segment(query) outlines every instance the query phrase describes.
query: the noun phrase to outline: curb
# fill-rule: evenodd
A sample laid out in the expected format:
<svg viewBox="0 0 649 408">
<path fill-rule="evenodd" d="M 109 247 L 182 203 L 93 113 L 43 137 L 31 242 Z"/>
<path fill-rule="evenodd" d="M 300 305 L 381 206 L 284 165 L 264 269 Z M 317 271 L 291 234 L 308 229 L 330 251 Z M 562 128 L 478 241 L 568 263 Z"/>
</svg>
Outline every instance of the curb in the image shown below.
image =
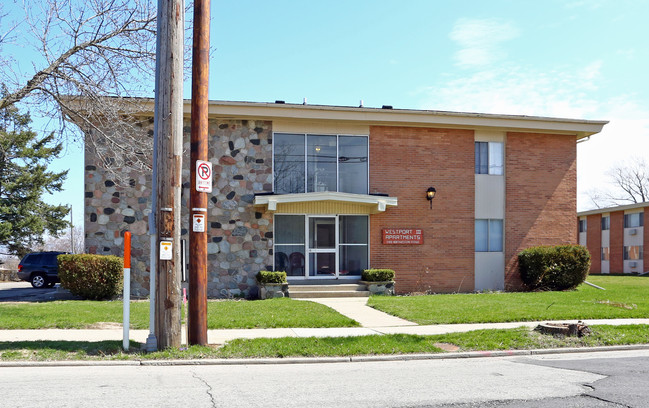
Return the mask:
<svg viewBox="0 0 649 408">
<path fill-rule="evenodd" d="M 617 351 L 649 350 L 649 344 L 571 348 L 520 350 L 476 351 L 468 352 L 455 352 L 432 354 L 415 354 L 341 357 L 309 357 L 242 359 L 205 359 L 183 360 L 82 360 L 66 361 L 14 361 L 0 362 L 0 368 L 19 367 L 47 367 L 116 366 L 175 366 L 210 365 L 259 365 L 282 364 L 312 364 L 345 363 L 428 360 L 464 359 L 502 357 L 546 355 Z"/>
</svg>

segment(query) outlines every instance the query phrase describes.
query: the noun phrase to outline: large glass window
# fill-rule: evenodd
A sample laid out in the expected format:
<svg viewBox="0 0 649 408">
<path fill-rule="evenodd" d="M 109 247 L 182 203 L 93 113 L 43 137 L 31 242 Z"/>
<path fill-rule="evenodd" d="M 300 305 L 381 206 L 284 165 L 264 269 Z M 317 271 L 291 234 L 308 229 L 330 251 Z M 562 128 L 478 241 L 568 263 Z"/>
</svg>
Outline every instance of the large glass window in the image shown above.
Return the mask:
<svg viewBox="0 0 649 408">
<path fill-rule="evenodd" d="M 338 141 L 339 192 L 362 194 L 367 194 L 368 190 L 368 143 L 366 137 L 346 136 L 339 136 Z"/>
<path fill-rule="evenodd" d="M 293 193 L 305 193 L 305 135 L 295 134 L 276 134 L 273 142 L 274 148 L 274 174 L 275 190 L 278 194 Z"/>
<path fill-rule="evenodd" d="M 303 276 L 306 270 L 305 263 L 305 215 L 275 215 L 275 246 L 274 250 L 275 260 L 274 270 L 278 271 L 285 271 L 288 276 Z"/>
<path fill-rule="evenodd" d="M 499 219 L 475 219 L 475 252 L 503 252 L 503 221 Z"/>
<path fill-rule="evenodd" d="M 275 242 L 274 248 L 275 260 L 274 269 L 280 271 L 286 271 L 288 276 L 360 276 L 363 270 L 368 268 L 369 246 L 368 230 L 369 222 L 368 217 L 364 215 L 316 216 L 309 217 L 304 215 L 276 215 L 274 220 Z M 336 266 L 336 254 L 339 258 Z"/>
<path fill-rule="evenodd" d="M 307 135 L 307 192 L 337 191 L 337 181 L 336 177 L 337 171 L 337 149 L 336 136 Z"/>
<path fill-rule="evenodd" d="M 364 136 L 310 135 L 277 133 L 274 137 L 274 178 L 275 182 L 274 193 L 281 194 L 333 191 L 361 194 L 368 194 L 368 138 Z"/>
<path fill-rule="evenodd" d="M 339 216 L 339 271 L 340 275 L 361 275 L 363 270 L 368 268 L 368 216 Z"/>
<path fill-rule="evenodd" d="M 475 174 L 502 175 L 504 166 L 504 151 L 502 142 L 475 142 Z"/>
</svg>

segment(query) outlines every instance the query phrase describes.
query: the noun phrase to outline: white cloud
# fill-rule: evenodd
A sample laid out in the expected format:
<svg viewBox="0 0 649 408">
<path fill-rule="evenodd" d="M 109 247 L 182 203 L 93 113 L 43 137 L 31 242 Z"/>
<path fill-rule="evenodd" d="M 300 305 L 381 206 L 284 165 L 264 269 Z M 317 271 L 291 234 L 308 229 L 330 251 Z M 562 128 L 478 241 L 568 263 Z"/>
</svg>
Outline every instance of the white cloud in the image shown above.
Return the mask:
<svg viewBox="0 0 649 408">
<path fill-rule="evenodd" d="M 528 70 L 512 65 L 503 65 L 493 69 L 477 72 L 467 76 L 456 77 L 442 84 L 421 89 L 418 93 L 424 93 L 422 108 L 490 113 L 579 118 L 590 117 L 599 110 L 599 103 L 591 94 L 596 90 L 601 62 L 594 62 L 575 72 L 559 71 L 544 72 Z"/>
<path fill-rule="evenodd" d="M 460 18 L 455 24 L 449 36 L 454 41 L 461 47 L 455 54 L 455 59 L 458 66 L 464 68 L 481 67 L 489 65 L 506 57 L 506 52 L 499 46 L 503 42 L 515 38 L 519 35 L 519 31 L 512 23 L 506 22 L 496 19 L 474 19 Z"/>
<path fill-rule="evenodd" d="M 579 211 L 592 208 L 587 192 L 593 188 L 607 186 L 606 171 L 618 162 L 627 160 L 632 156 L 643 156 L 649 159 L 649 114 L 641 101 L 641 95 L 629 94 L 620 94 L 613 97 L 602 97 L 598 85 L 601 80 L 602 61 L 594 61 L 577 68 L 564 67 L 546 72 L 513 65 L 505 65 L 462 76 L 450 75 L 444 82 L 418 90 L 415 94 L 421 98 L 420 107 L 424 109 L 437 109 L 455 111 L 592 119 L 609 121 L 601 133 L 593 136 L 589 141 L 578 144 L 578 207 Z"/>
</svg>

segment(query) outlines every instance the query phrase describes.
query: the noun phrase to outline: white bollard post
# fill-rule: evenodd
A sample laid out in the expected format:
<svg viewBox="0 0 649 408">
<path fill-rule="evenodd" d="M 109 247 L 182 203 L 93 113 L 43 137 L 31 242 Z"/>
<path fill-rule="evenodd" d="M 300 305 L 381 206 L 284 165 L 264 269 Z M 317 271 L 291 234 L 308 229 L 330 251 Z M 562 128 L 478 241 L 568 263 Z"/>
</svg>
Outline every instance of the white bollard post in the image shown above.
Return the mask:
<svg viewBox="0 0 649 408">
<path fill-rule="evenodd" d="M 123 309 L 123 349 L 128 352 L 129 346 L 130 341 L 129 337 L 130 315 L 130 289 L 131 243 L 131 233 L 127 231 L 124 235 L 124 272 Z"/>
</svg>

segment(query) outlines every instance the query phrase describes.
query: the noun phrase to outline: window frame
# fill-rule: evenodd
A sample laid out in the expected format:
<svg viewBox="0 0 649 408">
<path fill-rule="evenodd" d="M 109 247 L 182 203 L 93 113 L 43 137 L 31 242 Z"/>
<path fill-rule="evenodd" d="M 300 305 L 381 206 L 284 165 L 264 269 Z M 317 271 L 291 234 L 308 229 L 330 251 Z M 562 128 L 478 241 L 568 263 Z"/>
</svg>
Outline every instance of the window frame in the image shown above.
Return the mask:
<svg viewBox="0 0 649 408">
<path fill-rule="evenodd" d="M 309 136 L 332 136 L 336 138 L 336 172 L 335 176 L 336 182 L 336 188 L 334 192 L 340 192 L 340 158 L 340 137 L 351 137 L 364 138 L 366 147 L 367 156 L 365 161 L 366 165 L 365 168 L 366 170 L 365 191 L 361 193 L 352 193 L 342 192 L 348 194 L 361 194 L 365 195 L 369 194 L 370 154 L 369 135 L 355 134 L 347 134 L 343 133 L 339 134 L 323 133 L 305 133 L 283 132 L 273 132 L 272 155 L 273 192 L 275 193 L 277 189 L 276 182 L 276 141 L 278 135 L 295 135 L 303 136 L 304 155 L 303 186 L 303 193 L 309 193 L 309 167 L 308 142 Z M 301 194 L 302 192 L 282 192 L 281 194 Z"/>
</svg>

